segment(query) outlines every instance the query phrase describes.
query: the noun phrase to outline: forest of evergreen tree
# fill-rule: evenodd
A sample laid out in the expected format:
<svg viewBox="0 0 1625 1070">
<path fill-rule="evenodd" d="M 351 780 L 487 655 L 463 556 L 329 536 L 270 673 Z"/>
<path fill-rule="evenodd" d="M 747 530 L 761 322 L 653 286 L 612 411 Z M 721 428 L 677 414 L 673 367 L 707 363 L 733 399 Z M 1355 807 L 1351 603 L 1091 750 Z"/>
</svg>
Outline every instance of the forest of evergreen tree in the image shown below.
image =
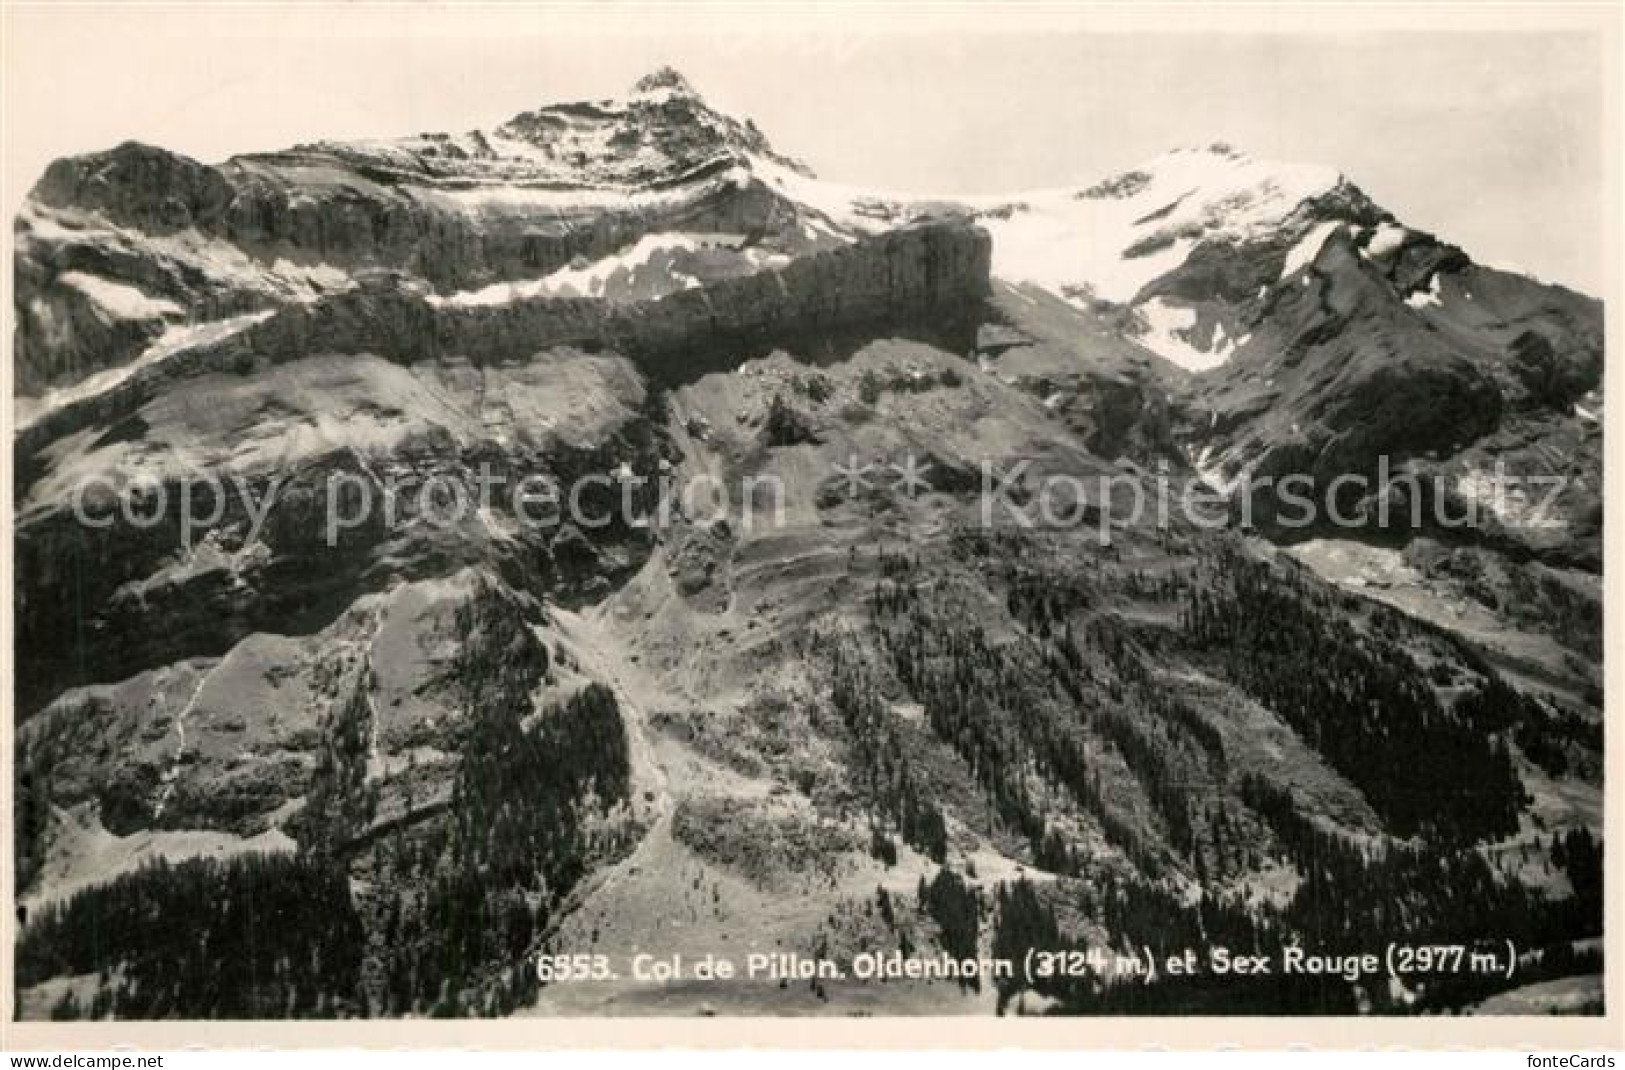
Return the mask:
<svg viewBox="0 0 1625 1070">
<path fill-rule="evenodd" d="M 593 818 L 628 797 L 629 763 L 625 732 L 613 692 L 592 683 L 527 724 L 502 704 L 473 707 L 449 808 L 443 816 L 395 831 L 370 845 L 364 862 L 326 844 L 293 852 L 152 864 L 39 909 L 20 935 L 16 955 L 19 988 L 54 978 L 95 975 L 90 996 L 65 995 L 54 1011 L 58 1017 L 187 1018 L 263 1018 L 422 1014 L 506 1013 L 535 993 L 535 977 L 525 958 L 555 907 L 585 871 L 594 854 L 618 848 L 592 835 Z"/>
<path fill-rule="evenodd" d="M 1480 657 L 1460 652 L 1481 682 L 1452 702 L 1441 698 L 1397 636 L 1353 628 L 1325 589 L 1230 546 L 1194 567 L 1163 572 L 1055 567 L 1021 537 L 975 534 L 957 544 L 1021 629 L 997 638 L 934 568 L 907 553 L 883 553 L 870 607 L 872 625 L 889 660 L 884 674 L 849 652 L 832 660 L 839 708 L 859 711 L 868 737 L 886 739 L 886 776 L 874 780 L 882 812 L 905 814 L 911 806 L 907 756 L 888 733 L 886 709 L 900 699 L 921 703 L 933 731 L 951 744 L 978 778 L 1000 822 L 1028 842 L 1035 865 L 1063 880 L 999 888 L 994 905 L 996 954 L 1086 946 L 1085 939 L 1065 936 L 1056 917 L 1083 920 L 1121 949 L 1217 946 L 1264 954 L 1294 942 L 1335 954 L 1368 950 L 1376 932 L 1442 943 L 1505 942 L 1536 953 L 1525 979 L 1593 967 L 1595 952 L 1574 953 L 1575 942 L 1601 933 L 1601 843 L 1582 827 L 1524 846 L 1564 873 L 1574 894 L 1555 898 L 1494 864 L 1483 847 L 1517 832 L 1526 796 L 1513 762 L 1510 739 L 1563 715 L 1510 686 Z M 1106 979 L 1055 979 L 1042 986 L 1058 1013 L 1339 1013 L 1454 1009 L 1497 988 L 1496 978 L 1429 977 L 1403 1003 L 1337 978 L 1197 978 L 1117 985 Z M 1386 836 L 1355 835 L 1327 823 L 1288 787 L 1231 766 L 1223 734 L 1209 715 L 1155 682 L 1154 667 L 1177 661 L 1225 681 L 1278 716 L 1363 795 L 1382 821 Z M 1106 865 L 1055 822 L 1056 787 L 1130 864 Z M 1247 895 L 1238 881 L 1267 861 L 1290 867 L 1299 883 L 1284 903 Z M 1167 625 L 1135 628 L 1102 610 L 1129 600 L 1167 604 Z M 1114 753 L 1133 775 L 1128 792 L 1103 775 L 1102 751 Z M 1174 871 L 1201 879 L 1205 891 L 1193 901 L 1166 879 Z M 1149 822 L 1124 800 L 1138 792 L 1156 817 Z"/>
</svg>

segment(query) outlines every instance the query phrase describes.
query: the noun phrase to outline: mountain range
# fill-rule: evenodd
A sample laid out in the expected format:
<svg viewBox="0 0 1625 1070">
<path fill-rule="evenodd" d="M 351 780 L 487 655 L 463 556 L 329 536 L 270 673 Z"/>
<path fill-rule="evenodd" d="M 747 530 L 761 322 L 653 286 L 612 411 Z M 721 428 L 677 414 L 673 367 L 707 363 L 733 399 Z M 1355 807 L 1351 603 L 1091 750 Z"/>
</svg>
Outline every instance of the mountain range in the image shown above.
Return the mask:
<svg viewBox="0 0 1625 1070">
<path fill-rule="evenodd" d="M 666 68 L 615 100 L 550 105 L 468 133 L 310 144 L 208 164 L 137 142 L 52 164 L 18 215 L 14 269 L 17 973 L 24 1016 L 241 1017 L 591 1013 L 1394 1013 L 1600 1010 L 1602 305 L 1592 297 L 1502 269 L 1395 217 L 1334 168 L 1262 161 L 1224 143 L 1179 149 L 1098 182 L 994 197 L 887 193 L 830 184 Z M 1368 949 L 1375 938 L 1515 949 L 1513 970 L 1482 976 L 1118 980 L 1084 973 L 972 981 L 635 982 L 625 974 L 638 954 L 1025 956 L 1027 949 Z M 476 490 L 529 478 L 583 490 L 559 522 L 532 524 L 515 498 Z M 555 955 L 603 956 L 617 976 L 544 983 L 532 966 Z M 668 500 L 666 488 L 754 484 L 772 499 Z M 1123 504 L 1211 498 L 1217 521 Z M 1284 508 L 1289 480 L 1328 496 L 1311 517 Z M 481 506 L 441 511 L 426 487 Z M 1028 522 L 1039 505 L 1071 522 Z"/>
</svg>

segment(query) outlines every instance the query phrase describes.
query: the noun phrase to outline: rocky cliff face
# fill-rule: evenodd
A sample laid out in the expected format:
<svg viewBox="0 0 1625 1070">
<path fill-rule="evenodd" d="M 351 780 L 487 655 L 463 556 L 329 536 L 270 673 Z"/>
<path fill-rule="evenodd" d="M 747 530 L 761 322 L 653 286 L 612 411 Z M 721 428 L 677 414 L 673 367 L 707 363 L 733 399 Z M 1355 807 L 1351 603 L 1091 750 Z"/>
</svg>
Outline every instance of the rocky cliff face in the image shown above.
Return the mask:
<svg viewBox="0 0 1625 1070">
<path fill-rule="evenodd" d="M 232 216 L 207 217 L 208 205 L 176 206 L 167 178 L 146 189 L 144 168 L 134 174 L 114 160 L 105 184 L 90 183 L 87 193 L 60 194 L 48 179 L 37 192 L 18 240 L 19 390 L 24 393 L 70 384 L 99 369 L 123 364 L 135 357 L 168 326 L 211 321 L 239 312 L 275 308 L 348 290 L 357 271 L 386 270 L 414 276 L 447 293 L 548 274 L 580 258 L 599 260 L 649 234 L 669 231 L 758 235 L 770 228 L 794 228 L 795 216 L 761 186 L 728 174 L 696 178 L 671 198 L 659 198 L 647 208 L 632 203 L 582 207 L 541 203 L 481 206 L 476 198 L 379 187 L 308 190 L 290 181 L 271 193 L 233 186 Z M 72 286 L 77 277 L 87 277 L 112 299 Z M 148 160 L 150 149 L 128 145 L 113 153 Z M 788 229 L 790 253 L 813 246 Z M 174 169 L 185 172 L 192 162 L 169 157 Z M 100 174 L 89 161 L 73 162 Z"/>
<path fill-rule="evenodd" d="M 780 270 L 730 279 L 649 302 L 621 304 L 588 298 L 526 298 L 491 304 L 452 303 L 396 278 L 375 279 L 339 295 L 293 304 L 190 346 L 177 346 L 108 388 L 40 414 L 17 438 L 19 468 L 35 472 L 38 453 L 47 443 L 92 424 L 116 422 L 150 400 L 165 382 L 209 372 L 251 372 L 266 365 L 301 359 L 318 351 L 376 354 L 404 364 L 453 358 L 480 365 L 510 363 L 561 346 L 628 354 L 650 378 L 671 385 L 731 366 L 793 340 L 812 347 L 868 332 L 927 333 L 967 350 L 974 335 L 977 304 L 989 293 L 987 234 L 955 223 L 899 230 L 794 260 Z"/>
</svg>

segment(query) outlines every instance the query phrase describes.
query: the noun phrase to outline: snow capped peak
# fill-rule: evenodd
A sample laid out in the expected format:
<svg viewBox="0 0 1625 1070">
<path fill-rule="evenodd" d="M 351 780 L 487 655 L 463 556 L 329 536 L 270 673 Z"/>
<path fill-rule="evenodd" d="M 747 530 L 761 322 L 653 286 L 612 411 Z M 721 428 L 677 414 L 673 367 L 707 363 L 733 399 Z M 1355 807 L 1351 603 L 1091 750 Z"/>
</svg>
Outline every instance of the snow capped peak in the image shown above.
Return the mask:
<svg viewBox="0 0 1625 1070">
<path fill-rule="evenodd" d="M 1260 160 L 1221 142 L 1206 146 L 1178 149 L 1063 198 L 1033 196 L 1023 199 L 1034 208 L 1023 218 L 1011 219 L 1003 257 L 995 240 L 995 267 L 1004 274 L 1066 293 L 1074 289 L 1117 302 L 1131 301 L 1144 285 L 1181 265 L 1196 245 L 1204 241 L 1247 242 L 1300 227 L 1306 203 L 1321 200 L 1344 186 L 1342 175 L 1334 168 Z M 1027 256 L 1026 238 L 1052 251 L 1044 256 Z"/>
<path fill-rule="evenodd" d="M 660 96 L 680 95 L 698 99 L 699 95 L 688 80 L 673 67 L 665 65 L 639 79 L 632 88 L 632 97 L 637 98 Z"/>
<path fill-rule="evenodd" d="M 1263 240 L 1293 243 L 1323 218 L 1374 218 L 1381 213 L 1334 168 L 1257 159 L 1223 141 L 1176 149 L 1087 187 L 1017 193 L 996 197 L 884 193 L 835 186 L 759 166 L 755 169 L 787 196 L 817 208 L 843 228 L 858 232 L 882 229 L 955 207 L 992 232 L 994 273 L 1007 281 L 1031 283 L 1074 300 L 1132 303 L 1147 284 L 1179 268 L 1197 246 L 1205 242 L 1240 244 Z"/>
</svg>

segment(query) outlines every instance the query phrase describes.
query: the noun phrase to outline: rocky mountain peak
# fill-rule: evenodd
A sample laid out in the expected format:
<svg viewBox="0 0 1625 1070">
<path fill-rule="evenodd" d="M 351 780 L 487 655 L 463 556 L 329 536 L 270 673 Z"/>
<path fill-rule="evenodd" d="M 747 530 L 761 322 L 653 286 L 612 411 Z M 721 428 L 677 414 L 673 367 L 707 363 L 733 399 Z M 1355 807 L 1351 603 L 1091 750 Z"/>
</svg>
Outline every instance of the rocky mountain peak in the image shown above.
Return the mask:
<svg viewBox="0 0 1625 1070">
<path fill-rule="evenodd" d="M 803 163 L 775 154 L 763 133 L 751 121 L 726 114 L 710 106 L 681 73 L 666 65 L 639 79 L 626 97 L 554 104 L 517 115 L 488 133 L 498 151 L 553 170 L 549 178 L 590 185 L 641 185 L 679 180 L 699 170 L 729 165 L 748 165 L 753 158 L 767 158 L 803 174 L 810 173 Z"/>
<path fill-rule="evenodd" d="M 689 81 L 673 67 L 665 65 L 639 79 L 632 87 L 632 96 L 640 97 L 666 93 L 698 99 L 699 95 Z"/>
</svg>

